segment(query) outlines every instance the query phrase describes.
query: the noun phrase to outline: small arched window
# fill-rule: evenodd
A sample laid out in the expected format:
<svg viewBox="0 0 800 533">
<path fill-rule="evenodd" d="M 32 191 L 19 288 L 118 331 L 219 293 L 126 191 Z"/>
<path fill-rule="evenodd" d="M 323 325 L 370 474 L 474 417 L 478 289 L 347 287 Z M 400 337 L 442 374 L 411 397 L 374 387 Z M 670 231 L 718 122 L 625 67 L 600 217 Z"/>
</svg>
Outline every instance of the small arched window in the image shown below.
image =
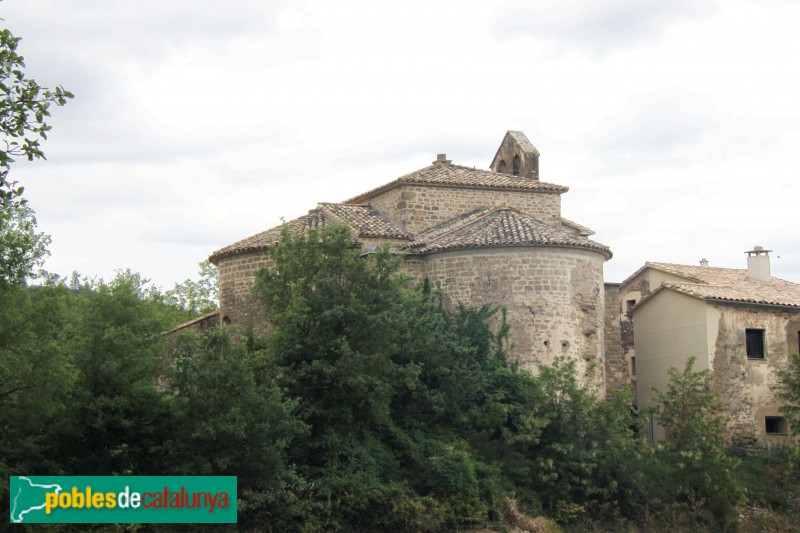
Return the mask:
<svg viewBox="0 0 800 533">
<path fill-rule="evenodd" d="M 505 160 L 501 160 L 498 165 L 497 170 L 498 173 L 506 173 L 506 165 L 507 167 Z"/>
<path fill-rule="evenodd" d="M 515 177 L 520 175 L 520 171 L 521 161 L 519 155 L 515 155 L 513 159 L 512 166 L 512 173 Z"/>
</svg>

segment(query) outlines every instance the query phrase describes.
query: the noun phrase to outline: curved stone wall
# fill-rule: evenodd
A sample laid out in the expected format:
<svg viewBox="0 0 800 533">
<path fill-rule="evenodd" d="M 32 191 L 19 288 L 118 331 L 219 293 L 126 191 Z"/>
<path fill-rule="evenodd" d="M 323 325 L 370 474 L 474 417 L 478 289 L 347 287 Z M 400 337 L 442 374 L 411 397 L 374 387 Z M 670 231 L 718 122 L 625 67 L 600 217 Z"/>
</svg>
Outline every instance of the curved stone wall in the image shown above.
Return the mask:
<svg viewBox="0 0 800 533">
<path fill-rule="evenodd" d="M 488 304 L 506 307 L 512 345 L 512 355 L 524 368 L 535 371 L 537 362 L 550 363 L 560 354 L 569 355 L 576 360 L 581 377 L 590 363 L 596 364 L 595 380 L 602 382 L 604 370 L 603 338 L 604 334 L 604 315 L 603 254 L 591 250 L 553 247 L 508 247 L 488 249 L 469 249 L 431 254 L 424 259 L 424 270 L 432 285 L 443 290 L 446 305 L 455 306 L 459 302 L 474 306 Z"/>
</svg>

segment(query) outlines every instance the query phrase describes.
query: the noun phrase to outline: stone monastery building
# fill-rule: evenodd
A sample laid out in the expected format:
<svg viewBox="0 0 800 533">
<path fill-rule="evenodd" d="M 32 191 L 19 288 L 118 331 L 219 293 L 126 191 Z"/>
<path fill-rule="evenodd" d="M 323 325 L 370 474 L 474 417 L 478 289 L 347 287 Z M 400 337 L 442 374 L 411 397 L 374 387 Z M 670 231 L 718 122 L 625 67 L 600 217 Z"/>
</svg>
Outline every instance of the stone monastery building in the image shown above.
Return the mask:
<svg viewBox="0 0 800 533">
<path fill-rule="evenodd" d="M 522 132 L 508 131 L 488 171 L 456 165 L 441 155 L 430 165 L 341 203 L 321 203 L 304 216 L 288 222 L 291 230 L 300 232 L 327 224 L 346 222 L 352 227 L 355 240 L 365 251 L 387 242 L 405 257 L 405 270 L 418 281 L 427 276 L 433 286 L 442 289 L 446 304 L 462 303 L 477 306 L 487 303 L 506 307 L 511 332 L 512 356 L 532 370 L 536 361 L 551 362 L 557 354 L 575 355 L 583 372 L 588 361 L 596 362 L 602 373 L 604 317 L 603 263 L 612 256 L 609 248 L 588 238 L 592 231 L 561 216 L 561 197 L 569 188 L 539 180 L 539 153 Z M 256 270 L 269 265 L 267 249 L 279 238 L 280 226 L 241 240 L 215 252 L 209 257 L 220 273 L 220 314 L 224 322 L 258 330 L 265 325 L 260 306 L 250 292 Z"/>
<path fill-rule="evenodd" d="M 789 354 L 800 350 L 800 285 L 770 277 L 768 251 L 757 248 L 748 253 L 748 270 L 649 263 L 620 284 L 603 282 L 603 263 L 612 257 L 609 247 L 589 239 L 593 231 L 561 216 L 561 197 L 569 188 L 540 180 L 539 153 L 521 131 L 508 131 L 487 171 L 453 164 L 443 153 L 431 164 L 341 203 L 320 203 L 306 215 L 287 223 L 291 231 L 301 232 L 333 223 L 349 223 L 355 243 L 367 254 L 385 242 L 404 257 L 404 270 L 418 281 L 427 277 L 433 286 L 442 289 L 446 304 L 495 305 L 506 307 L 513 357 L 531 371 L 561 354 L 574 358 L 582 378 L 590 365 L 596 368 L 594 378 L 609 391 L 627 386 L 636 389 L 640 407 L 649 403 L 651 386 L 665 390 L 668 367 L 683 368 L 691 355 L 697 357 L 697 368 L 712 371 L 712 383 L 731 414 L 731 431 L 761 442 L 788 434 L 774 392 L 780 371 L 788 366 Z M 219 269 L 220 310 L 181 326 L 204 331 L 220 322 L 259 332 L 268 327 L 261 306 L 251 292 L 257 269 L 270 266 L 268 248 L 276 243 L 282 227 L 275 227 L 215 251 L 209 258 Z M 660 428 L 650 427 L 655 440 L 664 435 Z"/>
</svg>

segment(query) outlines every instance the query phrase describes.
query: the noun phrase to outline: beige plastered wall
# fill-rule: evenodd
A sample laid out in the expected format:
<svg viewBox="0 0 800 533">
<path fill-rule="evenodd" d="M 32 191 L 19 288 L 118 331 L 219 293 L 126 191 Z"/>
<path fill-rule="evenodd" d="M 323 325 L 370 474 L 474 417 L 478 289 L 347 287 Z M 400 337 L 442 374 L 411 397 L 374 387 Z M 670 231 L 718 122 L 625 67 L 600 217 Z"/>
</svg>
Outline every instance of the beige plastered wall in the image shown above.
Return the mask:
<svg viewBox="0 0 800 533">
<path fill-rule="evenodd" d="M 653 395 L 652 386 L 665 392 L 668 382 L 668 370 L 673 367 L 683 371 L 689 358 L 696 357 L 695 370 L 710 369 L 709 318 L 707 307 L 704 301 L 669 290 L 662 290 L 639 308 L 634 311 L 634 332 L 636 360 L 637 401 L 639 408 L 651 405 Z M 654 424 L 653 434 L 656 441 L 664 438 L 664 429 Z"/>
</svg>

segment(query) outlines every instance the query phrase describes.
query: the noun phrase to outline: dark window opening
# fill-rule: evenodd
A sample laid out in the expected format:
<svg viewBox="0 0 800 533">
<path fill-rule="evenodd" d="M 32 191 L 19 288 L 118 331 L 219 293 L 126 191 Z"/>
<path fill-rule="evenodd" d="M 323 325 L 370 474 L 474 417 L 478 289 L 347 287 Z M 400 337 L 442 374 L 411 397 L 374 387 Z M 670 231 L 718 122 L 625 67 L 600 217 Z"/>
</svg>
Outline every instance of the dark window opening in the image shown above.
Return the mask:
<svg viewBox="0 0 800 533">
<path fill-rule="evenodd" d="M 635 299 L 631 299 L 626 301 L 626 309 L 629 313 L 631 310 L 635 305 L 637 301 Z"/>
<path fill-rule="evenodd" d="M 788 434 L 788 424 L 784 417 L 780 416 L 765 416 L 765 434 Z"/>
<path fill-rule="evenodd" d="M 746 350 L 748 359 L 764 359 L 764 329 L 746 329 Z"/>
<path fill-rule="evenodd" d="M 635 377 L 636 375 L 636 361 L 635 356 L 632 356 L 630 362 L 631 360 L 631 375 Z"/>
<path fill-rule="evenodd" d="M 496 170 L 500 173 L 506 173 L 506 165 L 507 167 L 505 160 L 501 160 L 498 165 L 498 170 Z"/>
<path fill-rule="evenodd" d="M 521 161 L 519 155 L 515 155 L 512 162 L 512 173 L 515 177 L 520 175 Z"/>
</svg>

